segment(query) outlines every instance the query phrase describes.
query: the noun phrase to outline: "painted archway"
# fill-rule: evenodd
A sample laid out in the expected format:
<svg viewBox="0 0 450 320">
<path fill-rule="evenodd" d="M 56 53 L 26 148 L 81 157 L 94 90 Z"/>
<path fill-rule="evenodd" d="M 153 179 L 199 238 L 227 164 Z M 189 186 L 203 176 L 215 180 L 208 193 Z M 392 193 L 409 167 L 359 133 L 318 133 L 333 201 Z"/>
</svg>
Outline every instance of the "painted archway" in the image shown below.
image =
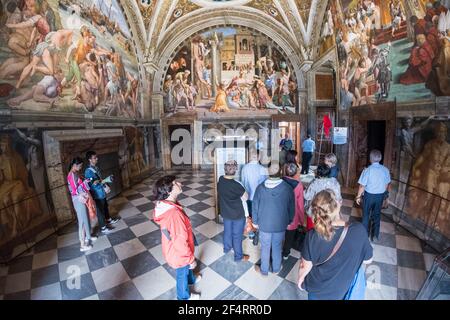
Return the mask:
<svg viewBox="0 0 450 320">
<path fill-rule="evenodd" d="M 301 56 L 301 50 L 296 44 L 296 39 L 293 39 L 287 31 L 284 26 L 274 21 L 265 20 L 256 12 L 252 12 L 252 10 L 244 10 L 227 9 L 226 13 L 219 11 L 200 11 L 187 16 L 171 26 L 158 46 L 154 51 L 155 55 L 153 59 L 153 63 L 156 69 L 152 80 L 152 93 L 157 95 L 162 92 L 162 83 L 167 69 L 175 52 L 185 40 L 204 30 L 217 27 L 230 26 L 235 26 L 242 27 L 254 30 L 270 38 L 285 55 L 295 75 L 299 89 L 305 89 L 305 78 L 302 69 L 303 60 Z"/>
</svg>

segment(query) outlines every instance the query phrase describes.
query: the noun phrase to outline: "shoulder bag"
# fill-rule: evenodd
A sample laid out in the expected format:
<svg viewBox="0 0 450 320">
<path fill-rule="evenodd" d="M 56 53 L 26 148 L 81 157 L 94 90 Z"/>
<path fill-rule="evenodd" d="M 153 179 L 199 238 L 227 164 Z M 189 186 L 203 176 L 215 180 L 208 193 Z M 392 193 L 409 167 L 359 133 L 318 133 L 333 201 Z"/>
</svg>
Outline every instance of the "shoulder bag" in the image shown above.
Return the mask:
<svg viewBox="0 0 450 320">
<path fill-rule="evenodd" d="M 350 226 L 346 224 L 342 233 L 338 241 L 332 251 L 330 255 L 326 260 L 321 263 L 314 265 L 314 267 L 316 267 L 324 264 L 332 258 L 337 252 L 340 248 L 348 232 L 349 227 Z"/>
</svg>

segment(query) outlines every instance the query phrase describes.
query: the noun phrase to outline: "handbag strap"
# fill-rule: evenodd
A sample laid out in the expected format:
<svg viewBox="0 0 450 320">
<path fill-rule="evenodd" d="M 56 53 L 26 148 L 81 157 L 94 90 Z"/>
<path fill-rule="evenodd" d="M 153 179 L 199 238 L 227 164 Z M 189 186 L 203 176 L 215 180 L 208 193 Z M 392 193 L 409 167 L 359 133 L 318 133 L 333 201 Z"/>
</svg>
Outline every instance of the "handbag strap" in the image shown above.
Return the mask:
<svg viewBox="0 0 450 320">
<path fill-rule="evenodd" d="M 331 259 L 337 252 L 340 248 L 345 238 L 349 228 L 349 225 L 346 224 L 342 233 L 338 241 L 332 251 L 330 255 L 326 260 L 321 263 L 315 265 L 316 267 L 322 265 Z"/>
</svg>

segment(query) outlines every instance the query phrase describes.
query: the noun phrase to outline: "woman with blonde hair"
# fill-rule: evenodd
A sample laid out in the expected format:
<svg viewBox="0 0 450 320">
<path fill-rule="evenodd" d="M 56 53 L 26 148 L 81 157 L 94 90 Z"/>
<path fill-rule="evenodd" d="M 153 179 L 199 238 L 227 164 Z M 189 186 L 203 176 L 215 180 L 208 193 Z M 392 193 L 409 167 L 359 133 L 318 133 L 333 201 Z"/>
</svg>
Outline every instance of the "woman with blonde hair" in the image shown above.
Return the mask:
<svg viewBox="0 0 450 320">
<path fill-rule="evenodd" d="M 299 271 L 298 286 L 301 290 L 307 290 L 309 300 L 363 300 L 365 292 L 365 278 L 363 264 L 370 264 L 373 256 L 373 250 L 368 239 L 366 230 L 361 223 L 355 222 L 349 225 L 340 216 L 341 203 L 332 190 L 326 189 L 316 194 L 311 205 L 313 214 L 314 228 L 307 235 L 302 250 L 302 258 Z"/>
</svg>

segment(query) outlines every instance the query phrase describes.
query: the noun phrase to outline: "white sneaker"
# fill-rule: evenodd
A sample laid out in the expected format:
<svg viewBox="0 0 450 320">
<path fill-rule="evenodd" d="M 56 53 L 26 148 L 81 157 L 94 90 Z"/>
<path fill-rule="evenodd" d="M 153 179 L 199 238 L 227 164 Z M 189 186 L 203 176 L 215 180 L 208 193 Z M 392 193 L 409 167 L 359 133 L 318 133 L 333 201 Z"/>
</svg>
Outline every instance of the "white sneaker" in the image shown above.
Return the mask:
<svg viewBox="0 0 450 320">
<path fill-rule="evenodd" d="M 91 241 L 95 241 L 99 238 L 96 236 L 91 236 L 91 240 L 90 238 Z"/>
<path fill-rule="evenodd" d="M 80 249 L 81 252 L 85 252 L 91 250 L 93 248 L 92 245 L 83 245 L 85 246 L 81 246 Z"/>
<path fill-rule="evenodd" d="M 189 300 L 200 300 L 200 294 L 196 293 L 191 293 Z"/>
</svg>

